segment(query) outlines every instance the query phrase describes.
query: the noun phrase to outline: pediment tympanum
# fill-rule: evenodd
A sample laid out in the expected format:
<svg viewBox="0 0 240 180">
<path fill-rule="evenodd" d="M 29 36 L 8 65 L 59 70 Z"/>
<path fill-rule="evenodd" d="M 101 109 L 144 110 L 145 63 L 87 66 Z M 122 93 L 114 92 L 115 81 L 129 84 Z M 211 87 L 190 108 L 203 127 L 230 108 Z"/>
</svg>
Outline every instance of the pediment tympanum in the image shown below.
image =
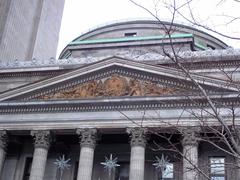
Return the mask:
<svg viewBox="0 0 240 180">
<path fill-rule="evenodd" d="M 144 81 L 125 77 L 117 75 L 112 75 L 111 77 L 99 80 L 93 80 L 89 82 L 82 84 L 57 92 L 55 92 L 38 97 L 38 99 L 46 100 L 63 99 L 88 98 L 102 97 L 121 96 L 152 96 L 167 95 L 174 94 L 178 91 L 172 87 L 165 87 L 152 82 Z"/>
<path fill-rule="evenodd" d="M 200 94 L 194 83 L 182 72 L 176 69 L 160 66 L 155 66 L 147 64 L 114 57 L 95 63 L 80 67 L 76 69 L 57 76 L 14 89 L 1 94 L 0 95 L 0 101 L 5 101 L 18 100 L 25 101 L 41 99 L 41 100 L 68 99 L 94 98 L 99 97 L 126 96 L 153 96 L 182 95 L 187 93 L 191 95 L 196 94 Z M 218 93 L 227 92 L 238 92 L 238 85 L 230 85 L 227 81 L 191 74 L 192 77 L 205 88 L 207 92 L 213 93 L 214 92 Z"/>
</svg>

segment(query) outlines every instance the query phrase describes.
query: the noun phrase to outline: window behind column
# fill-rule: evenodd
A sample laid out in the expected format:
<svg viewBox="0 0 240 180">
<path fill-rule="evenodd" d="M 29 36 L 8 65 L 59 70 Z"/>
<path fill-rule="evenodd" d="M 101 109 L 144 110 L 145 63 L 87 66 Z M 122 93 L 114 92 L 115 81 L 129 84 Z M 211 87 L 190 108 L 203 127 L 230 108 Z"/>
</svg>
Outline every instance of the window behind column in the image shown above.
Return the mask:
<svg viewBox="0 0 240 180">
<path fill-rule="evenodd" d="M 79 161 L 76 161 L 74 167 L 74 171 L 73 180 L 77 180 L 77 176 L 78 170 Z"/>
<path fill-rule="evenodd" d="M 173 180 L 174 176 L 173 171 L 173 167 L 174 169 L 173 163 L 167 163 L 166 168 L 161 174 L 162 178 L 162 180 Z"/>
<path fill-rule="evenodd" d="M 223 157 L 210 157 L 210 174 L 211 180 L 226 180 L 225 171 L 225 158 Z"/>
<path fill-rule="evenodd" d="M 129 178 L 129 162 L 118 162 L 117 164 L 121 165 L 120 166 L 116 168 L 115 180 L 128 180 Z"/>
<path fill-rule="evenodd" d="M 25 165 L 24 169 L 23 180 L 29 180 L 30 176 L 31 169 L 32 161 L 33 158 L 31 157 L 27 157 L 25 161 Z"/>
</svg>

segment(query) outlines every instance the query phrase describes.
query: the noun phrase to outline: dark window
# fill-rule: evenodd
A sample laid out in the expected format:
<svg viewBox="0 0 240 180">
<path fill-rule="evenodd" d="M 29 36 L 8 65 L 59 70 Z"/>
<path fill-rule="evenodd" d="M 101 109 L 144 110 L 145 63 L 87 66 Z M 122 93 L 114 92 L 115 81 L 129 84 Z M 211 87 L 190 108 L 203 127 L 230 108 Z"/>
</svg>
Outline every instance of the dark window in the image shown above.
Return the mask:
<svg viewBox="0 0 240 180">
<path fill-rule="evenodd" d="M 211 180 L 226 180 L 225 175 L 225 158 L 223 157 L 210 157 L 210 174 Z"/>
<path fill-rule="evenodd" d="M 74 170 L 74 175 L 73 178 L 74 176 L 73 180 L 77 180 L 78 166 L 79 162 L 78 161 L 75 163 Z"/>
<path fill-rule="evenodd" d="M 129 33 L 125 33 L 124 36 L 127 37 L 133 37 L 137 36 L 137 33 L 136 32 L 133 32 Z"/>
<path fill-rule="evenodd" d="M 24 170 L 23 180 L 29 180 L 31 169 L 32 161 L 32 157 L 27 157 L 25 161 L 25 165 Z"/>
<path fill-rule="evenodd" d="M 215 50 L 215 47 L 211 46 L 212 45 L 207 44 L 207 47 L 210 49 Z"/>
<path fill-rule="evenodd" d="M 116 171 L 115 180 L 129 180 L 129 162 L 119 162 L 117 163 L 121 166 L 117 167 Z"/>
</svg>

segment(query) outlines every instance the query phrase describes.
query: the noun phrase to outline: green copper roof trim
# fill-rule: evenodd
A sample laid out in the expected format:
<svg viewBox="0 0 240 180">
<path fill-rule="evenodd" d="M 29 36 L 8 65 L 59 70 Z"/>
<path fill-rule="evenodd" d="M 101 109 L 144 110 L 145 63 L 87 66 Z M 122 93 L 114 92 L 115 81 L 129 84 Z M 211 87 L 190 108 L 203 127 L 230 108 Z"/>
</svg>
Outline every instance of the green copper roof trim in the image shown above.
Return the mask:
<svg viewBox="0 0 240 180">
<path fill-rule="evenodd" d="M 195 46 L 203 50 L 206 50 L 207 48 L 205 46 L 201 45 L 198 43 L 194 43 Z"/>
<path fill-rule="evenodd" d="M 121 42 L 138 41 L 151 40 L 155 40 L 168 39 L 169 37 L 165 35 L 160 35 L 158 36 L 154 36 L 136 37 L 129 37 L 119 38 L 105 39 L 87 40 L 83 40 L 81 41 L 77 40 L 69 43 L 69 45 L 75 45 L 88 44 L 105 43 L 114 43 Z M 178 38 L 189 38 L 193 37 L 193 34 L 174 34 L 170 37 L 175 39 Z"/>
</svg>

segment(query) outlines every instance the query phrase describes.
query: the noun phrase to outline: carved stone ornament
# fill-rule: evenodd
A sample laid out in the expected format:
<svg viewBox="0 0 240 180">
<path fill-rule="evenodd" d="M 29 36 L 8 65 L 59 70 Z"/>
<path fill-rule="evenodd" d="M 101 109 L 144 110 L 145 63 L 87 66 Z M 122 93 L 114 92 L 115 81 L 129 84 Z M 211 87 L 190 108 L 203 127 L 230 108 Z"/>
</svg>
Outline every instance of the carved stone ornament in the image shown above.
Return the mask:
<svg viewBox="0 0 240 180">
<path fill-rule="evenodd" d="M 145 147 L 146 145 L 147 140 L 146 139 L 146 134 L 147 130 L 145 128 L 141 128 L 138 127 L 134 128 L 127 128 L 127 133 L 131 134 L 130 135 L 130 139 L 131 137 L 130 142 L 131 146 L 141 146 Z"/>
<path fill-rule="evenodd" d="M 80 143 L 81 147 L 85 147 L 83 146 L 87 147 L 86 146 L 91 148 L 95 148 L 97 137 L 97 130 L 95 129 L 89 129 L 85 128 L 87 129 L 77 129 L 77 132 L 75 132 L 79 135 L 80 139 Z"/>
<path fill-rule="evenodd" d="M 5 151 L 6 149 L 8 144 L 8 140 L 7 133 L 5 130 L 1 130 L 0 133 L 0 148 L 4 149 Z"/>
<path fill-rule="evenodd" d="M 87 83 L 82 84 L 57 92 L 55 92 L 38 97 L 38 99 L 48 100 L 51 99 L 64 99 L 85 98 L 103 97 L 116 96 L 148 96 L 169 95 L 174 93 L 178 90 L 177 89 L 161 86 L 155 83 L 146 81 L 142 81 L 117 75 L 112 75 L 112 76 L 106 79 L 98 80 L 93 80 Z"/>
<path fill-rule="evenodd" d="M 187 129 L 183 129 L 183 134 L 182 145 L 185 146 L 189 145 L 192 146 L 198 146 L 199 138 L 198 130 L 191 128 L 185 128 Z"/>
<path fill-rule="evenodd" d="M 48 149 L 50 147 L 51 137 L 50 131 L 40 130 L 38 131 L 31 131 L 31 135 L 34 136 L 34 142 L 35 148 L 43 148 Z"/>
</svg>

